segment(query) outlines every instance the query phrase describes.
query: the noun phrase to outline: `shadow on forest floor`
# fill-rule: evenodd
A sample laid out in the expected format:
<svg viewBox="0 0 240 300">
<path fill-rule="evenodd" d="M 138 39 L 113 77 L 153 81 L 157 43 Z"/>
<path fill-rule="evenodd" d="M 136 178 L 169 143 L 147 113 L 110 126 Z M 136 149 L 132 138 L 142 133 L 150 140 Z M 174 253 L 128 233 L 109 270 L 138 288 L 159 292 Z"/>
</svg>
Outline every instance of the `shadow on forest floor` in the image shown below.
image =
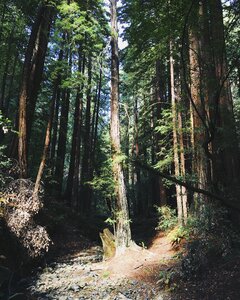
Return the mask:
<svg viewBox="0 0 240 300">
<path fill-rule="evenodd" d="M 236 300 L 240 299 L 240 255 L 236 253 L 216 261 L 210 265 L 206 265 L 197 273 L 183 277 L 181 261 L 178 257 L 179 252 L 173 249 L 171 242 L 168 237 L 155 231 L 156 223 L 155 219 L 134 220 L 132 226 L 133 238 L 141 247 L 134 249 L 130 249 L 122 256 L 114 258 L 102 263 L 102 249 L 100 243 L 99 233 L 106 225 L 103 218 L 82 219 L 77 215 L 55 203 L 50 203 L 38 217 L 38 222 L 46 226 L 54 243 L 46 257 L 44 265 L 38 267 L 33 275 L 25 279 L 25 284 L 27 293 L 25 299 L 58 299 L 62 300 L 71 299 L 95 299 L 104 300 L 121 299 L 144 300 L 148 299 L 155 300 L 175 300 L 179 299 L 186 300 Z"/>
</svg>

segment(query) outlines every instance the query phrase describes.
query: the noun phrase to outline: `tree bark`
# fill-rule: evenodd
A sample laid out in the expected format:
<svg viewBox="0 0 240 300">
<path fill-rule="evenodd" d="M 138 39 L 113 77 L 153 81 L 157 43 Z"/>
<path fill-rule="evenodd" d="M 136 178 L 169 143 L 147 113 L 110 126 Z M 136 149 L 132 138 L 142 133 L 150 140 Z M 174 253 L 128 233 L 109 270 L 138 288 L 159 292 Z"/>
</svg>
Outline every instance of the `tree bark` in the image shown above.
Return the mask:
<svg viewBox="0 0 240 300">
<path fill-rule="evenodd" d="M 161 114 L 164 103 L 166 99 L 165 98 L 165 93 L 166 87 L 165 80 L 166 74 L 164 74 L 165 69 L 164 65 L 159 58 L 158 60 L 157 58 L 156 65 L 156 71 L 155 94 L 155 99 L 156 103 L 153 103 L 153 114 L 155 114 L 155 116 L 153 116 L 154 123 L 154 129 L 157 125 L 157 123 L 161 118 Z M 166 189 L 164 185 L 161 177 L 157 176 L 154 181 L 155 189 L 155 193 L 157 197 L 154 202 L 157 206 L 158 205 L 162 206 L 167 204 L 167 198 Z M 161 150 L 161 135 L 158 131 L 154 135 L 154 143 L 153 143 L 155 147 L 154 152 L 156 152 L 156 158 L 159 162 L 162 158 L 159 154 Z M 156 110 L 154 110 L 154 107 L 156 107 Z M 152 162 L 155 163 L 157 162 Z"/>
<path fill-rule="evenodd" d="M 62 189 L 64 172 L 64 166 L 66 151 L 67 132 L 68 122 L 68 118 L 70 99 L 70 91 L 67 89 L 65 89 L 62 94 L 61 114 L 60 121 L 59 133 L 58 144 L 56 162 L 55 174 L 55 178 L 57 183 L 57 189 L 59 197 L 62 193 Z"/>
<path fill-rule="evenodd" d="M 204 149 L 203 145 L 206 145 L 206 141 L 208 137 L 208 130 L 206 118 L 207 118 L 206 105 L 205 100 L 201 96 L 202 87 L 201 78 L 201 70 L 199 58 L 200 56 L 199 33 L 197 27 L 193 26 L 190 30 L 189 37 L 189 45 L 190 79 L 190 101 L 192 116 L 192 126 L 193 134 L 192 132 L 193 152 L 193 164 L 192 169 L 197 178 L 199 188 L 205 189 L 209 189 L 210 185 L 210 171 L 209 160 L 206 154 L 206 149 L 208 152 L 208 148 Z M 196 9 L 196 16 L 199 12 L 199 8 Z M 197 198 L 195 204 L 199 203 Z M 199 18 L 197 16 L 197 21 Z"/>
<path fill-rule="evenodd" d="M 174 159 L 174 163 L 175 177 L 179 177 L 181 173 L 180 172 L 179 149 L 178 136 L 178 128 L 177 109 L 176 100 L 175 89 L 174 68 L 174 62 L 172 52 L 172 42 L 170 42 L 170 73 L 171 95 L 172 112 L 173 132 L 173 147 Z M 182 194 L 182 190 L 181 186 L 177 184 L 176 187 L 177 212 L 178 214 L 178 222 L 181 226 L 183 223 L 183 207 Z"/>
<path fill-rule="evenodd" d="M 44 62 L 48 41 L 48 37 L 50 30 L 51 21 L 53 16 L 53 7 L 46 5 L 41 5 L 39 8 L 35 22 L 34 22 L 26 51 L 23 69 L 22 81 L 19 99 L 19 129 L 18 154 L 20 170 L 20 178 L 27 178 L 27 151 L 30 131 L 36 102 L 36 98 L 39 90 L 43 69 Z"/>
<path fill-rule="evenodd" d="M 117 18 L 117 0 L 110 0 L 111 20 L 111 27 L 112 31 L 111 40 L 111 112 L 110 133 L 112 153 L 113 165 L 113 174 L 115 182 L 116 208 L 116 253 L 119 254 L 125 251 L 126 247 L 130 246 L 131 240 L 131 235 L 129 215 L 127 199 L 122 167 L 122 163 L 119 161 L 119 157 L 121 154 L 120 139 L 119 116 L 119 110 L 118 106 L 119 98 L 119 66 L 118 43 Z"/>
<path fill-rule="evenodd" d="M 91 198 L 92 194 L 88 182 L 89 181 L 91 180 L 90 175 L 91 170 L 92 166 L 92 162 L 90 161 L 91 153 L 91 143 L 92 145 L 91 138 L 91 107 L 92 97 L 91 93 L 92 75 L 92 59 L 90 55 L 89 54 L 88 63 L 88 77 L 87 96 L 86 94 L 87 100 L 86 106 L 85 123 L 85 128 L 83 144 L 83 156 L 82 163 L 81 186 L 81 208 L 83 214 L 85 214 L 89 215 L 91 212 Z"/>
<path fill-rule="evenodd" d="M 54 91 L 56 91 L 55 101 L 54 106 L 54 112 L 52 128 L 52 134 L 50 150 L 50 157 L 51 163 L 52 173 L 54 173 L 55 162 L 56 156 L 57 134 L 58 134 L 59 114 L 60 103 L 61 93 L 61 89 L 60 87 L 62 79 L 62 73 L 61 75 L 60 72 L 57 75 L 57 77 L 54 83 Z M 62 48 L 59 52 L 58 62 L 61 63 L 63 59 L 63 52 Z"/>
<path fill-rule="evenodd" d="M 54 88 L 52 99 L 50 107 L 50 112 L 47 126 L 46 131 L 45 139 L 42 157 L 41 160 L 37 175 L 34 188 L 33 195 L 37 197 L 41 186 L 41 181 L 46 163 L 48 155 L 50 142 L 51 140 L 51 134 L 53 122 L 54 112 L 54 108 L 55 102 L 58 86 L 57 82 Z"/>
<path fill-rule="evenodd" d="M 73 199 L 73 188 L 74 184 L 79 185 L 78 184 L 79 170 L 79 159 L 75 156 L 81 156 L 77 148 L 80 148 L 80 141 L 81 137 L 80 135 L 81 131 L 82 115 L 82 96 L 80 90 L 83 90 L 83 82 L 80 88 L 78 89 L 75 102 L 74 121 L 72 139 L 71 149 L 70 162 L 68 176 L 66 189 L 65 193 L 65 197 L 69 206 L 73 206 L 77 207 L 78 192 L 74 195 L 75 199 Z M 81 54 L 82 48 L 79 49 L 78 66 L 79 71 L 84 75 L 85 69 L 85 54 L 83 55 Z M 74 178 L 78 182 L 74 183 Z"/>
<path fill-rule="evenodd" d="M 228 76 L 228 71 L 226 55 L 226 47 L 225 43 L 223 19 L 222 4 L 220 0 L 211 0 L 203 2 L 205 25 L 205 36 L 208 36 L 207 42 L 210 43 L 208 47 L 204 48 L 205 51 L 208 51 L 207 56 L 211 59 L 211 63 L 214 67 L 214 71 L 209 74 L 207 78 L 214 78 L 212 82 L 208 80 L 208 84 L 210 102 L 214 108 L 211 118 L 212 125 L 215 132 L 212 141 L 212 150 L 214 158 L 213 173 L 214 181 L 226 188 L 234 189 L 239 183 L 240 175 L 239 154 L 237 137 L 233 111 L 233 104 Z"/>
</svg>

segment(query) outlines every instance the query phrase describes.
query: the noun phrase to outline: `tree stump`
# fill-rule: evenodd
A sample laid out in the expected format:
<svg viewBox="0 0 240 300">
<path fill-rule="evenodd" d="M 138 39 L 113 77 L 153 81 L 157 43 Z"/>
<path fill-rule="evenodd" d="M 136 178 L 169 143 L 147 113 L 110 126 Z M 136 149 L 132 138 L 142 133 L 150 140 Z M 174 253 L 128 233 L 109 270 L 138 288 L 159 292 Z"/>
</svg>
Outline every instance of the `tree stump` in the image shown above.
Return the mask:
<svg viewBox="0 0 240 300">
<path fill-rule="evenodd" d="M 115 255 L 116 251 L 115 239 L 114 236 L 108 228 L 105 228 L 103 231 L 103 233 L 100 232 L 100 236 L 103 246 L 103 251 L 104 253 L 103 258 L 104 260 L 112 258 Z"/>
</svg>

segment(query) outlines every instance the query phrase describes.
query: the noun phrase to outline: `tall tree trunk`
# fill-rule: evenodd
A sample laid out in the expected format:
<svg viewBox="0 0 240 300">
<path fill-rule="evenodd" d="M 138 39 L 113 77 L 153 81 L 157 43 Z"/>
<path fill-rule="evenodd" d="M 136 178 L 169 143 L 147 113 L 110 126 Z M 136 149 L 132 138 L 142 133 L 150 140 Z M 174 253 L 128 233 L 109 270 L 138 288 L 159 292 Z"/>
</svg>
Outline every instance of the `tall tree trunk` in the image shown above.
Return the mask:
<svg viewBox="0 0 240 300">
<path fill-rule="evenodd" d="M 237 185 L 239 185 L 240 176 L 239 169 L 240 171 L 238 144 L 233 111 L 233 104 L 228 76 L 228 71 L 226 55 L 226 47 L 225 43 L 223 19 L 222 4 L 220 0 L 211 0 L 207 2 L 203 1 L 203 11 L 205 20 L 206 20 L 204 24 L 206 29 L 204 33 L 209 36 L 208 41 L 210 46 L 203 50 L 210 52 L 206 55 L 211 58 L 211 63 L 214 67 L 214 74 L 213 72 L 208 75 L 214 77 L 213 84 L 209 86 L 209 93 L 211 96 L 210 100 L 214 109 L 211 119 L 212 124 L 215 131 L 212 143 L 213 154 L 215 164 L 213 167 L 213 172 L 215 181 L 225 188 L 230 187 L 230 190 L 234 190 Z M 212 83 L 208 79 L 208 83 Z"/>
<path fill-rule="evenodd" d="M 55 177 L 57 184 L 57 191 L 59 196 L 61 195 L 62 191 L 63 180 L 64 172 L 64 166 L 66 151 L 67 132 L 68 122 L 68 117 L 70 101 L 70 93 L 69 89 L 65 89 L 62 93 L 61 115 L 60 120 L 59 134 L 58 143 L 55 173 Z"/>
<path fill-rule="evenodd" d="M 158 125 L 157 123 L 161 118 L 162 107 L 163 107 L 165 100 L 165 89 L 166 91 L 165 82 L 165 78 L 166 74 L 164 74 L 165 68 L 163 63 L 158 59 L 156 62 L 156 68 L 155 97 L 156 105 L 153 105 L 153 113 L 155 113 L 154 107 L 156 106 L 156 115 L 154 119 L 154 128 Z M 155 199 L 155 204 L 158 205 L 163 206 L 161 205 L 166 205 L 167 201 L 166 189 L 163 183 L 162 178 L 158 176 L 158 177 L 155 178 L 155 188 L 156 194 L 158 199 Z M 163 158 L 158 154 L 161 150 L 161 135 L 158 131 L 154 135 L 154 143 L 156 155 L 156 159 L 159 161 Z"/>
<path fill-rule="evenodd" d="M 3 75 L 1 88 L 0 103 L 0 110 L 2 110 L 2 112 L 6 113 L 6 109 L 5 96 L 7 79 L 9 71 L 9 66 L 11 61 L 12 55 L 12 43 L 13 35 L 15 28 L 15 21 L 9 37 L 8 40 L 7 55 L 6 59 L 5 64 Z"/>
<path fill-rule="evenodd" d="M 180 176 L 180 167 L 179 154 L 178 133 L 178 128 L 177 109 L 176 100 L 175 89 L 174 68 L 174 62 L 172 52 L 172 42 L 170 42 L 170 72 L 171 94 L 172 113 L 173 129 L 173 144 L 174 162 L 175 176 L 178 177 Z M 177 203 L 178 223 L 181 225 L 183 222 L 183 209 L 182 194 L 182 190 L 180 185 L 176 184 L 176 195 Z"/>
<path fill-rule="evenodd" d="M 66 152 L 67 141 L 68 121 L 69 116 L 70 98 L 71 92 L 69 88 L 63 88 L 62 92 L 61 111 L 60 120 L 58 140 L 56 160 L 55 175 L 57 193 L 60 197 L 62 194 L 63 188 L 64 168 Z M 65 54 L 63 58 L 69 63 L 65 71 L 64 78 L 61 79 L 67 79 L 71 76 L 72 68 L 72 48 L 68 49 L 65 49 Z M 66 42 L 69 42 L 69 36 L 64 35 L 62 39 Z"/>
<path fill-rule="evenodd" d="M 185 149 L 183 131 L 183 126 L 182 115 L 181 111 L 178 111 L 178 128 L 179 132 L 178 134 L 179 138 L 179 142 L 180 158 L 179 156 L 180 172 L 181 176 L 184 177 L 186 176 L 185 155 Z M 186 187 L 182 186 L 181 187 L 181 194 L 182 204 L 183 220 L 184 224 L 186 224 L 188 215 L 188 200 Z"/>
<path fill-rule="evenodd" d="M 92 123 L 91 142 L 91 154 L 90 159 L 91 163 L 90 178 L 93 179 L 94 177 L 94 172 L 96 169 L 96 150 L 98 139 L 98 131 L 99 115 L 100 105 L 102 86 L 102 62 L 101 60 L 100 66 L 98 82 L 96 89 L 96 94 L 95 98 L 94 107 L 92 118 Z M 96 202 L 95 200 L 94 207 L 96 211 Z"/>
<path fill-rule="evenodd" d="M 91 147 L 92 142 L 91 141 L 91 107 L 92 97 L 91 93 L 92 87 L 91 89 L 92 79 L 92 59 L 90 55 L 89 54 L 88 63 L 88 76 L 87 99 L 86 107 L 85 124 L 85 128 L 83 144 L 84 149 L 83 150 L 82 168 L 81 181 L 81 201 L 82 209 L 81 209 L 83 214 L 90 214 L 91 212 L 91 190 L 88 183 L 91 180 L 90 175 L 91 166 L 92 162 L 90 161 Z"/>
<path fill-rule="evenodd" d="M 119 66 L 118 43 L 117 18 L 117 0 L 110 0 L 111 20 L 111 27 L 112 31 L 111 40 L 111 112 L 110 133 L 112 153 L 113 163 L 113 172 L 115 183 L 116 207 L 116 253 L 118 254 L 124 251 L 126 247 L 130 246 L 131 240 L 131 235 L 129 215 L 127 199 L 122 167 L 122 164 L 119 160 L 119 155 L 121 155 L 120 139 L 119 116 L 119 110 L 118 106 L 119 98 Z"/>
<path fill-rule="evenodd" d="M 140 169 L 136 164 L 133 169 L 133 181 L 134 187 L 133 185 L 134 193 L 134 197 L 136 208 L 134 209 L 135 213 L 135 216 L 144 216 L 146 212 L 144 208 L 143 200 L 144 201 L 146 201 L 145 197 L 141 194 L 141 174 Z M 138 107 L 138 101 L 136 96 L 135 100 L 134 111 L 134 131 L 133 150 L 133 154 L 134 158 L 138 160 L 140 155 L 139 142 L 139 135 L 138 126 L 139 128 L 138 119 L 138 114 L 139 116 Z"/>
<path fill-rule="evenodd" d="M 56 93 L 55 98 L 54 109 L 53 122 L 52 127 L 52 131 L 51 135 L 52 135 L 51 141 L 50 152 L 50 156 L 52 173 L 54 173 L 55 164 L 56 154 L 57 137 L 58 133 L 59 117 L 59 113 L 61 94 L 61 89 L 60 87 L 62 79 L 62 75 L 59 71 L 55 80 L 54 85 L 53 92 Z M 59 52 L 58 63 L 59 61 L 60 65 L 63 59 L 63 51 L 62 48 Z"/>
<path fill-rule="evenodd" d="M 190 72 L 190 91 L 191 93 L 190 98 L 192 117 L 192 124 L 193 160 L 193 164 L 192 168 L 193 172 L 197 177 L 198 183 L 198 187 L 203 189 L 210 190 L 210 173 L 209 160 L 204 149 L 203 145 L 206 145 L 206 142 L 208 134 L 208 130 L 206 118 L 207 118 L 206 108 L 206 104 L 204 100 L 201 96 L 202 86 L 200 69 L 199 54 L 200 56 L 199 34 L 196 27 L 192 25 L 189 35 L 189 50 Z M 199 8 L 196 9 L 196 16 L 199 13 Z M 195 204 L 199 204 L 198 199 L 197 198 Z"/>
<path fill-rule="evenodd" d="M 27 149 L 32 121 L 35 108 L 36 98 L 39 90 L 47 46 L 48 40 L 48 35 L 50 30 L 50 26 L 53 14 L 53 8 L 48 5 L 41 5 L 39 8 L 35 22 L 34 22 L 26 51 L 23 69 L 22 81 L 19 99 L 19 129 L 18 154 L 20 169 L 20 177 L 24 178 L 27 177 Z"/>
<path fill-rule="evenodd" d="M 48 155 L 50 142 L 51 140 L 51 134 L 53 121 L 54 113 L 54 108 L 56 96 L 57 94 L 58 84 L 55 84 L 51 103 L 50 108 L 50 112 L 47 126 L 46 130 L 45 139 L 42 157 L 41 160 L 37 175 L 35 183 L 33 195 L 37 197 L 41 186 L 41 181 L 46 163 Z"/>
<path fill-rule="evenodd" d="M 84 89 L 83 88 L 83 84 L 80 85 L 82 86 L 78 89 L 75 102 L 74 121 L 72 139 L 69 170 L 66 189 L 65 194 L 66 199 L 69 206 L 72 206 L 72 203 L 75 207 L 77 206 L 77 202 L 76 201 L 72 202 L 73 193 L 74 177 L 74 173 L 76 174 L 77 172 L 77 179 L 79 176 L 79 164 L 76 165 L 76 154 L 77 152 L 79 156 L 80 154 L 77 149 L 77 145 L 79 145 L 79 144 L 78 140 L 82 137 L 80 137 L 80 130 L 82 119 L 82 96 L 80 90 Z M 81 72 L 84 77 L 85 67 L 85 53 L 83 56 L 82 51 L 82 47 L 79 48 L 78 66 L 79 72 Z"/>
<path fill-rule="evenodd" d="M 100 66 L 99 79 L 97 93 L 96 103 L 95 104 L 93 116 L 93 123 L 92 138 L 93 144 L 92 149 L 93 154 L 93 159 L 94 161 L 96 147 L 97 141 L 98 126 L 99 120 L 100 101 L 101 99 L 102 81 L 102 62 Z"/>
</svg>

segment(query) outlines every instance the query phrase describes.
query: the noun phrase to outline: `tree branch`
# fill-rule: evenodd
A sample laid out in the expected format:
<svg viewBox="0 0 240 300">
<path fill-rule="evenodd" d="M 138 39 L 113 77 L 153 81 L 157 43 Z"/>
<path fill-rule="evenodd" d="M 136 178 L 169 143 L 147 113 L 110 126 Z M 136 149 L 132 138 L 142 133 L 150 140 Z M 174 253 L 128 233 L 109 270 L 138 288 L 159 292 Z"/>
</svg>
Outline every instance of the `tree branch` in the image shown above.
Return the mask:
<svg viewBox="0 0 240 300">
<path fill-rule="evenodd" d="M 234 209 L 240 211 L 240 206 L 232 202 L 231 201 L 228 197 L 222 197 L 209 191 L 196 187 L 192 185 L 185 181 L 179 179 L 173 176 L 167 174 L 155 169 L 155 168 L 138 160 L 132 160 L 132 163 L 143 169 L 144 169 L 152 173 L 168 180 L 172 182 L 181 186 L 184 186 L 187 190 L 204 195 L 219 201 L 224 205 L 229 208 Z"/>
</svg>

